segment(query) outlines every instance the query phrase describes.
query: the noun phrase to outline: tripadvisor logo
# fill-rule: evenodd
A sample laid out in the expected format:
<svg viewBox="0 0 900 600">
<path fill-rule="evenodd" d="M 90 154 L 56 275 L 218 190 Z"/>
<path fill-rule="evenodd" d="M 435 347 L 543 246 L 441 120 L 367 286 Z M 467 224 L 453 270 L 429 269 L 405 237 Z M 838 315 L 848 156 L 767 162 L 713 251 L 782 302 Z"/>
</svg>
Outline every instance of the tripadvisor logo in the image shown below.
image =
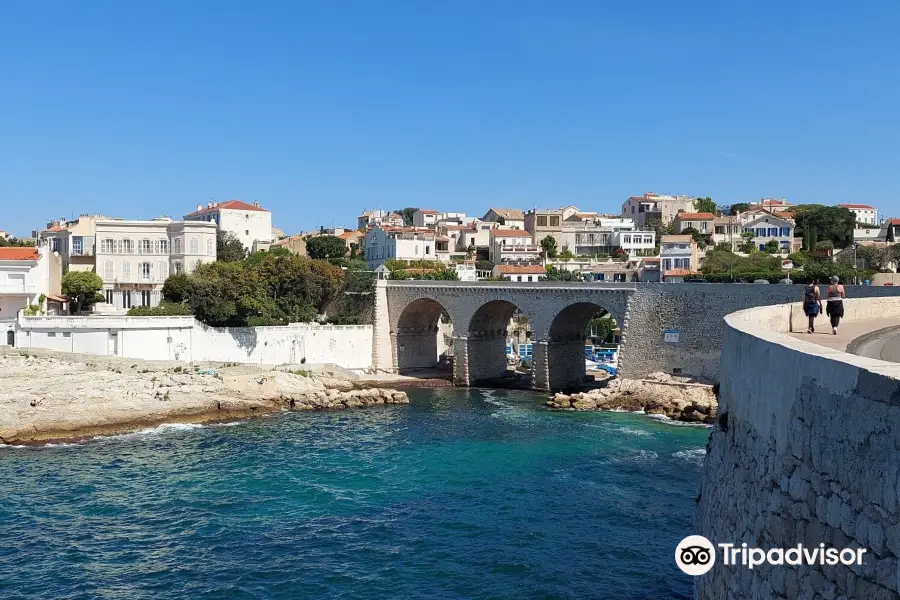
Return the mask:
<svg viewBox="0 0 900 600">
<path fill-rule="evenodd" d="M 676 563 L 681 570 L 685 573 L 692 576 L 698 576 L 707 573 L 714 565 L 716 561 L 716 557 L 715 548 L 709 540 L 702 536 L 696 535 L 685 537 L 678 545 L 675 551 L 675 557 Z"/>
<path fill-rule="evenodd" d="M 805 547 L 801 544 L 788 548 L 774 548 L 766 550 L 759 548 L 749 547 L 745 542 L 739 546 L 732 543 L 720 543 L 715 545 L 703 536 L 693 535 L 685 538 L 676 546 L 675 555 L 676 563 L 683 572 L 692 576 L 698 576 L 706 573 L 716 564 L 716 546 L 721 550 L 722 564 L 726 566 L 741 566 L 751 570 L 765 564 L 778 566 L 783 565 L 795 566 L 804 565 L 863 565 L 863 556 L 868 550 L 861 548 L 827 548 L 823 542 L 817 547 Z"/>
</svg>

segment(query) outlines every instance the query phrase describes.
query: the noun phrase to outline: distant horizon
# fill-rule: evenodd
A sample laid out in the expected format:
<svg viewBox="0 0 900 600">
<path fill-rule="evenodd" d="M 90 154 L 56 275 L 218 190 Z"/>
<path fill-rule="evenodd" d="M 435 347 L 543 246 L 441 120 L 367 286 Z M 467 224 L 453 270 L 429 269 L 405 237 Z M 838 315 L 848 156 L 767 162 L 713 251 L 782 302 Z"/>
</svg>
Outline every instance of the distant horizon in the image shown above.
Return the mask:
<svg viewBox="0 0 900 600">
<path fill-rule="evenodd" d="M 290 232 L 347 224 L 365 208 L 431 207 L 477 215 L 491 206 L 542 208 L 574 204 L 585 210 L 617 214 L 625 198 L 647 192 L 708 196 L 722 206 L 777 196 L 796 204 L 867 203 L 886 215 L 900 214 L 900 122 L 895 60 L 900 54 L 900 3 L 874 2 L 850 11 L 838 1 L 736 4 L 705 0 L 677 4 L 656 0 L 614 5 L 573 0 L 562 3 L 460 0 L 449 5 L 397 0 L 379 4 L 350 0 L 339 5 L 271 1 L 252 8 L 238 0 L 140 3 L 11 0 L 0 5 L 0 66 L 5 78 L 0 124 L 0 228 L 22 237 L 54 218 L 100 213 L 132 218 L 179 217 L 212 198 L 258 200 L 272 212 L 277 226 Z"/>
</svg>

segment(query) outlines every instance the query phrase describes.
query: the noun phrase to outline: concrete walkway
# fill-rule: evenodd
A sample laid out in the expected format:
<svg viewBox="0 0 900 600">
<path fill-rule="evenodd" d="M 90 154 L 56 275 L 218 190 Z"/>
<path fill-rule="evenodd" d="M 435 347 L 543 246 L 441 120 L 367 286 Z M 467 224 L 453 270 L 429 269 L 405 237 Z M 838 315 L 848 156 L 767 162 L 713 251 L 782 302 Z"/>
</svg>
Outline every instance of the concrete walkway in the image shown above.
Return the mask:
<svg viewBox="0 0 900 600">
<path fill-rule="evenodd" d="M 846 352 L 849 344 L 856 338 L 882 329 L 900 326 L 900 318 L 884 319 L 859 320 L 851 322 L 842 322 L 839 326 L 837 335 L 832 335 L 829 319 L 825 316 L 819 316 L 815 322 L 816 330 L 814 334 L 802 333 L 791 333 L 791 337 Z M 869 357 L 900 362 L 900 353 L 895 356 L 889 353 L 887 357 L 875 356 Z M 888 335 L 892 337 L 899 334 L 895 331 Z M 885 347 L 894 346 L 888 342 Z"/>
</svg>

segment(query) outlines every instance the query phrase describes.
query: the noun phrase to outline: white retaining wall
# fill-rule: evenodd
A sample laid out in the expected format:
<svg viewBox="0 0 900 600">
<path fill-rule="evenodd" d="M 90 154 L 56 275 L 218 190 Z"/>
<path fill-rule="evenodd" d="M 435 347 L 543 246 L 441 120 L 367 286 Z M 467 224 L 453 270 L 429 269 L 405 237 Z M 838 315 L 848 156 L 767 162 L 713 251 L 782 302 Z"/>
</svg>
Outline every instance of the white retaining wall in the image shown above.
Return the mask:
<svg viewBox="0 0 900 600">
<path fill-rule="evenodd" d="M 104 356 L 118 356 L 137 359 L 268 364 L 332 363 L 348 369 L 369 369 L 372 365 L 372 325 L 334 325 L 294 324 L 282 327 L 232 328 L 212 328 L 199 323 L 192 317 L 124 317 L 88 316 L 84 317 L 20 317 L 17 322 L 16 345 L 23 348 L 31 347 Z"/>
</svg>

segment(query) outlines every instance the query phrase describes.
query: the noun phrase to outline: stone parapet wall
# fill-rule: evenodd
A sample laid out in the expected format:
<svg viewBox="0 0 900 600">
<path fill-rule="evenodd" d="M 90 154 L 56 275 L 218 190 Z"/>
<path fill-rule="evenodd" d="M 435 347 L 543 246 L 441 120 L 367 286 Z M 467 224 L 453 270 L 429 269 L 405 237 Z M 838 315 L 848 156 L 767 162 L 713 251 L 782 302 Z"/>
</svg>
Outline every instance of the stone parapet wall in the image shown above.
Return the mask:
<svg viewBox="0 0 900 600">
<path fill-rule="evenodd" d="M 726 317 L 722 348 L 719 420 L 712 432 L 701 483 L 694 532 L 714 542 L 765 548 L 805 547 L 866 548 L 863 565 L 759 566 L 753 569 L 721 565 L 721 558 L 709 573 L 697 578 L 697 599 L 897 598 L 900 549 L 900 460 L 900 365 L 848 354 L 787 336 L 799 305 L 784 304 L 741 311 Z M 847 319 L 900 317 L 900 301 L 853 299 L 844 302 Z"/>
</svg>

